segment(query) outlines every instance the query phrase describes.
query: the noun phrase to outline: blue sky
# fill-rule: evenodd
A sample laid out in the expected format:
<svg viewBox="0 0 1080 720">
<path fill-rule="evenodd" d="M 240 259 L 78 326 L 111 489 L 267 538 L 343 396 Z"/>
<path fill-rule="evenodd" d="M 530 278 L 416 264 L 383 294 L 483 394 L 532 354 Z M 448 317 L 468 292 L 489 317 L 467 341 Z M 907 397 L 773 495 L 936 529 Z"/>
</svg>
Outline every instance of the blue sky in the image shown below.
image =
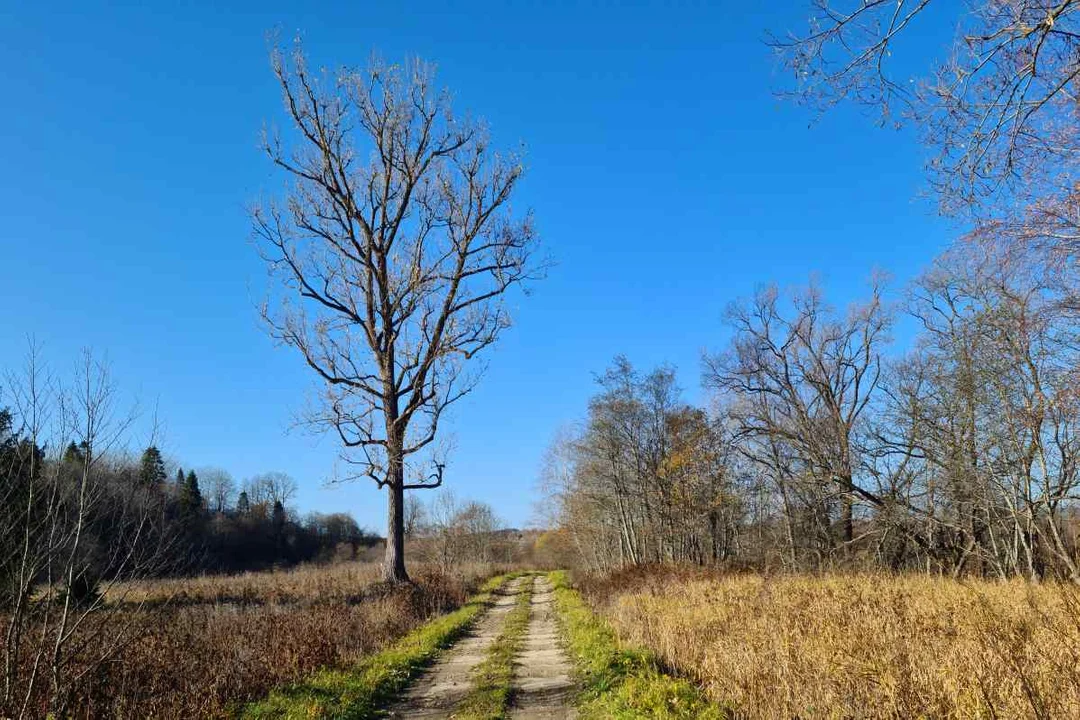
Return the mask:
<svg viewBox="0 0 1080 720">
<path fill-rule="evenodd" d="M 266 470 L 285 470 L 300 482 L 299 508 L 350 511 L 367 526 L 382 529 L 385 501 L 368 483 L 324 489 L 335 455 L 334 444 L 288 428 L 312 381 L 292 350 L 273 347 L 254 311 L 267 279 L 251 243 L 246 205 L 280 180 L 256 147 L 261 127 L 284 119 L 267 60 L 266 31 L 278 28 L 285 39 L 300 31 L 314 65 L 362 64 L 374 51 L 392 61 L 416 54 L 435 63 L 458 108 L 486 118 L 498 143 L 527 148 L 529 171 L 514 205 L 531 207 L 555 267 L 529 297 L 514 296 L 516 324 L 489 358 L 491 367 L 479 388 L 458 406 L 449 428 L 457 446 L 446 476 L 459 495 L 489 501 L 511 525 L 527 523 L 542 454 L 556 429 L 581 417 L 596 374 L 621 352 L 641 367 L 674 363 L 689 399 L 700 399 L 700 353 L 724 345 L 724 306 L 765 282 L 804 283 L 813 272 L 837 304 L 857 298 L 875 267 L 890 271 L 898 288 L 923 268 L 955 232 L 920 195 L 922 152 L 910 133 L 880 129 L 858 108 L 842 108 L 813 123 L 808 112 L 773 97 L 783 79 L 764 40 L 766 30 L 798 29 L 807 15 L 805 0 L 684 6 L 527 4 L 255 3 L 223 9 L 223 3 L 16 3 L 0 0 L 0 63 L 6 78 L 0 124 L 0 369 L 17 364 L 32 333 L 56 369 L 65 370 L 84 345 L 108 354 L 123 391 L 166 422 L 164 449 L 186 466 L 222 466 L 239 479 Z"/>
</svg>

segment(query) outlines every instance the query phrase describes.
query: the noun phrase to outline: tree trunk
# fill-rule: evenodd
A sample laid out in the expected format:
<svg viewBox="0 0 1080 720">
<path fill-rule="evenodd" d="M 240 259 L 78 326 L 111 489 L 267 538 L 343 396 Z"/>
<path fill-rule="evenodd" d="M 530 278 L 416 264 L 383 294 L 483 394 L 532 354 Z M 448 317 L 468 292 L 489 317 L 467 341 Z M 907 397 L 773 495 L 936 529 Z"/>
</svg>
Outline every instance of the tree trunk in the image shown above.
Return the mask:
<svg viewBox="0 0 1080 720">
<path fill-rule="evenodd" d="M 410 581 L 405 566 L 404 527 L 404 483 L 403 460 L 399 455 L 390 459 L 391 477 L 388 486 L 388 514 L 386 551 L 384 565 L 384 580 L 394 583 L 404 583 Z"/>
<path fill-rule="evenodd" d="M 845 489 L 842 495 L 842 529 L 846 552 L 850 554 L 853 550 L 851 544 L 854 538 L 853 517 L 853 495 L 851 481 L 847 480 L 845 484 Z"/>
<path fill-rule="evenodd" d="M 848 469 L 841 477 L 841 529 L 844 546 L 844 554 L 849 557 L 853 554 L 854 527 L 853 518 L 854 494 L 854 482 L 851 473 Z"/>
</svg>

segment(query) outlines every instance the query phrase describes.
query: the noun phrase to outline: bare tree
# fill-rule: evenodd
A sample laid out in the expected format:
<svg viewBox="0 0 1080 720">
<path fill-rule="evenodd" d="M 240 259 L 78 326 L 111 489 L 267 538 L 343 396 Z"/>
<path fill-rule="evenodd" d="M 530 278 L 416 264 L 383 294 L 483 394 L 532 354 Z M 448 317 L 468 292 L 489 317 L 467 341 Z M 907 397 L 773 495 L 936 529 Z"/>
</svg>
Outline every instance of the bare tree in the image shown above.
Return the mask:
<svg viewBox="0 0 1080 720">
<path fill-rule="evenodd" d="M 983 0 L 950 8 L 932 0 L 813 0 L 809 30 L 772 39 L 795 80 L 794 96 L 823 107 L 847 99 L 880 108 L 883 119 L 914 119 L 936 153 L 929 167 L 932 179 L 947 209 L 968 208 L 1003 190 L 1019 192 L 1021 197 L 1042 199 L 1071 191 L 1080 149 L 1075 113 L 1080 65 L 1080 3 L 1075 0 Z M 957 30 L 951 51 L 941 58 L 913 58 L 904 43 L 936 17 Z M 895 74 L 896 57 L 906 57 L 905 67 L 927 66 L 927 74 L 918 81 Z"/>
<path fill-rule="evenodd" d="M 545 523 L 560 525 L 588 568 L 603 569 L 619 565 L 664 562 L 701 562 L 726 559 L 732 549 L 733 530 L 741 518 L 731 490 L 730 446 L 719 426 L 702 411 L 683 404 L 672 367 L 662 367 L 641 376 L 625 358 L 617 357 L 612 367 L 597 379 L 602 390 L 590 400 L 587 422 L 577 431 L 564 430 L 546 454 L 542 491 L 547 495 Z"/>
<path fill-rule="evenodd" d="M 284 508 L 294 498 L 298 489 L 296 481 L 286 473 L 277 471 L 271 471 L 252 477 L 249 481 L 250 487 L 255 488 L 256 497 L 272 506 L 279 503 Z"/>
<path fill-rule="evenodd" d="M 712 414 L 681 404 L 670 368 L 641 375 L 622 357 L 599 378 L 601 390 L 589 400 L 586 422 L 559 437 L 547 455 L 543 476 L 548 521 L 584 566 L 592 570 L 646 563 L 715 562 L 797 570 L 843 564 L 977 576 L 1080 579 L 1080 384 L 1080 320 L 1076 313 L 1074 281 L 1044 245 L 1020 243 L 1001 226 L 984 226 L 943 253 L 911 288 L 906 310 L 920 328 L 912 348 L 900 358 L 887 357 L 892 314 L 877 283 L 868 300 L 841 311 L 828 306 L 815 286 L 784 296 L 770 286 L 730 312 L 734 332 L 728 350 L 705 359 L 705 385 L 714 390 Z"/>
<path fill-rule="evenodd" d="M 71 699 L 101 664 L 109 661 L 132 639 L 145 619 L 137 602 L 125 608 L 122 581 L 160 573 L 169 559 L 169 540 L 161 525 L 160 489 L 140 482 L 138 465 L 122 455 L 122 442 L 134 416 L 117 413 L 117 395 L 106 366 L 86 351 L 79 362 L 71 386 L 61 388 L 40 364 L 37 348 L 32 345 L 24 375 L 9 377 L 13 410 L 0 419 L 0 536 L 0 570 L 5 628 L 3 693 L 0 697 L 0 713 L 7 717 L 69 716 Z M 102 528 L 108 528 L 109 543 L 102 542 Z"/>
<path fill-rule="evenodd" d="M 404 517 L 404 533 L 407 538 L 412 538 L 422 532 L 423 528 L 427 521 L 427 513 L 423 504 L 415 494 L 411 493 L 405 496 Z"/>
<path fill-rule="evenodd" d="M 1080 480 L 1077 462 L 1077 424 L 1080 420 L 1075 377 L 1078 331 L 1075 316 L 1060 300 L 1064 291 L 1036 248 L 1019 248 L 1011 239 L 979 235 L 942 256 L 913 289 L 912 313 L 922 322 L 925 331 L 920 346 L 921 391 L 909 393 L 908 409 L 919 428 L 915 445 L 926 462 L 924 486 L 935 489 L 935 519 L 948 531 L 955 546 L 954 573 L 968 568 L 983 573 L 1042 576 L 1051 565 L 1075 580 L 1079 578 L 1074 548 L 1064 529 Z"/>
<path fill-rule="evenodd" d="M 236 493 L 236 485 L 231 475 L 226 471 L 220 468 L 204 468 L 197 473 L 206 492 L 210 508 L 215 512 L 220 514 L 225 512 L 230 506 Z"/>
<path fill-rule="evenodd" d="M 429 557 L 447 571 L 456 565 L 466 562 L 491 562 L 495 556 L 496 540 L 495 533 L 503 526 L 493 509 L 485 503 L 474 501 L 461 502 L 449 488 L 432 497 L 431 502 L 418 513 L 424 517 L 424 545 Z"/>
<path fill-rule="evenodd" d="M 750 441 L 744 450 L 753 461 L 769 469 L 783 493 L 812 492 L 807 498 L 818 528 L 828 539 L 832 498 L 839 499 L 841 537 L 847 550 L 854 539 L 854 508 L 857 501 L 882 506 L 880 498 L 857 481 L 859 462 L 857 435 L 860 422 L 877 389 L 881 376 L 881 354 L 892 319 L 883 304 L 880 285 L 874 284 L 872 298 L 838 318 L 825 303 L 819 290 L 813 287 L 793 295 L 789 314 L 781 307 L 777 290 L 771 287 L 759 292 L 751 304 L 733 306 L 730 315 L 735 334 L 730 352 L 706 358 L 706 385 L 737 400 L 730 408 L 740 435 Z"/>
<path fill-rule="evenodd" d="M 490 562 L 493 558 L 493 550 L 495 543 L 494 535 L 503 525 L 490 505 L 476 501 L 471 501 L 462 508 L 454 519 L 454 525 L 459 528 L 464 537 L 463 548 L 463 556 L 475 561 L 484 562 Z"/>
<path fill-rule="evenodd" d="M 445 462 L 433 450 L 444 411 L 473 388 L 478 373 L 468 371 L 471 362 L 510 325 L 503 293 L 531 276 L 537 239 L 529 217 L 515 217 L 508 204 L 524 170 L 517 156 L 494 153 L 482 126 L 453 116 L 448 95 L 433 88 L 433 71 L 420 61 L 401 67 L 374 62 L 366 70 L 344 69 L 335 76 L 309 71 L 299 46 L 290 54 L 274 52 L 272 62 L 294 130 L 295 143 L 268 134 L 264 150 L 290 180 L 284 200 L 259 206 L 253 212 L 254 228 L 267 263 L 284 290 L 274 311 L 268 305 L 264 314 L 274 337 L 297 349 L 322 383 L 322 398 L 310 421 L 337 434 L 343 448 L 342 458 L 353 470 L 346 477 L 368 477 L 389 493 L 385 576 L 392 581 L 407 581 L 403 550 L 405 490 L 440 486 Z"/>
<path fill-rule="evenodd" d="M 432 545 L 433 559 L 445 570 L 451 568 L 459 559 L 463 528 L 456 522 L 462 507 L 452 489 L 446 489 L 433 496 L 425 513 L 428 523 L 426 530 Z"/>
</svg>

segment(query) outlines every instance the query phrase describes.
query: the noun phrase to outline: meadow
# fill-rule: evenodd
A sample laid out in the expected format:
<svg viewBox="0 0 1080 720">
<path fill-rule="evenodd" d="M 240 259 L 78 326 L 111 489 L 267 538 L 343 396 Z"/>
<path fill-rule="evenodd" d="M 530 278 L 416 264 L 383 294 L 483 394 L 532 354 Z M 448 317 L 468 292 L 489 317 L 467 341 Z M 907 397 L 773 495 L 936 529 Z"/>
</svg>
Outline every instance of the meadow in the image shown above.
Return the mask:
<svg viewBox="0 0 1080 720">
<path fill-rule="evenodd" d="M 487 564 L 462 565 L 449 574 L 420 562 L 413 567 L 414 585 L 389 589 L 380 580 L 380 566 L 374 563 L 350 562 L 323 566 L 302 566 L 287 570 L 136 582 L 109 587 L 101 614 L 117 633 L 87 633 L 80 649 L 89 671 L 73 685 L 67 706 L 75 709 L 76 717 L 157 718 L 233 718 L 245 703 L 261 698 L 278 686 L 294 682 L 319 669 L 343 667 L 379 650 L 431 618 L 459 607 L 497 569 Z M 110 653 L 108 661 L 95 665 L 88 661 L 103 653 Z"/>
<path fill-rule="evenodd" d="M 578 579 L 589 604 L 612 625 L 622 642 L 647 649 L 669 670 L 698 684 L 709 698 L 737 718 L 908 718 L 1064 718 L 1080 716 L 1080 591 L 1071 586 L 1048 582 L 962 580 L 924 575 L 858 574 L 767 576 L 756 574 L 723 574 L 693 570 L 652 569 Z"/>
</svg>

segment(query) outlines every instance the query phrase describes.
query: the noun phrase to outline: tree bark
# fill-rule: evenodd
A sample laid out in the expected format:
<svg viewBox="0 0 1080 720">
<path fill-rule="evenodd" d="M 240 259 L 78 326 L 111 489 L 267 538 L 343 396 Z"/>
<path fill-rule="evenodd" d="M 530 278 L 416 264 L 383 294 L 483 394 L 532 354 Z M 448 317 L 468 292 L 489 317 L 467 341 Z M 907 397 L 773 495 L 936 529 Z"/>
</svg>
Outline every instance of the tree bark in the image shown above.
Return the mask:
<svg viewBox="0 0 1080 720">
<path fill-rule="evenodd" d="M 387 538 L 384 565 L 384 580 L 393 583 L 404 583 L 410 581 L 405 567 L 404 526 L 404 471 L 402 459 L 399 454 L 396 458 L 392 457 L 390 463 L 390 471 L 391 477 L 387 487 L 388 493 L 388 509 Z"/>
<path fill-rule="evenodd" d="M 853 507 L 854 501 L 853 497 L 852 480 L 845 477 L 844 484 L 844 489 L 842 495 L 842 526 L 843 540 L 845 544 L 845 552 L 849 554 L 853 551 L 851 544 L 854 539 L 853 516 Z"/>
</svg>

